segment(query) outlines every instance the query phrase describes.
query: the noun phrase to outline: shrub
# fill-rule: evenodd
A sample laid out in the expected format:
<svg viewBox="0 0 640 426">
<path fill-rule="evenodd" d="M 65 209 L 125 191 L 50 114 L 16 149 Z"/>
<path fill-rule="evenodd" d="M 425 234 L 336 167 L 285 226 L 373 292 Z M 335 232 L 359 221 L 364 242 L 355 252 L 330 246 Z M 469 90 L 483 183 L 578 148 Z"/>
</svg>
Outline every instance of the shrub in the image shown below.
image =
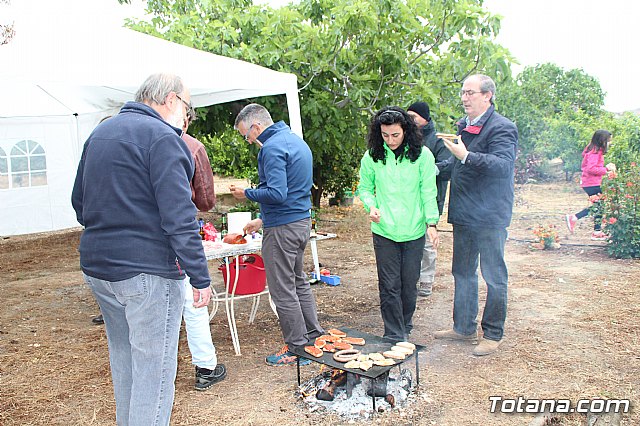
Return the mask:
<svg viewBox="0 0 640 426">
<path fill-rule="evenodd" d="M 633 161 L 623 169 L 619 169 L 617 178 L 611 179 L 604 179 L 602 184 L 603 194 L 600 201 L 603 215 L 603 229 L 610 237 L 610 243 L 607 250 L 609 254 L 618 258 L 640 258 L 640 213 L 639 209 L 640 195 L 640 167 Z"/>
</svg>

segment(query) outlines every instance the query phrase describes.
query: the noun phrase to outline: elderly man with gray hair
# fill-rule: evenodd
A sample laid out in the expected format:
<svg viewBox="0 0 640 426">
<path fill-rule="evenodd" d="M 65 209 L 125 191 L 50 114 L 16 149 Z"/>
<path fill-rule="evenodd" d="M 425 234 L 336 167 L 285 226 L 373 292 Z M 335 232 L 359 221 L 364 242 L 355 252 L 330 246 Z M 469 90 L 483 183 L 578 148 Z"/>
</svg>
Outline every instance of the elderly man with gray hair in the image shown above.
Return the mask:
<svg viewBox="0 0 640 426">
<path fill-rule="evenodd" d="M 186 274 L 190 277 L 195 307 L 205 307 L 211 298 L 210 278 L 197 223 L 190 184 L 194 171 L 193 160 L 188 148 L 180 138 L 183 120 L 190 107 L 190 94 L 178 76 L 166 74 L 154 74 L 145 81 L 136 93 L 135 102 L 127 102 L 118 115 L 98 125 L 85 143 L 72 194 L 72 201 L 79 223 L 85 227 L 80 242 L 80 261 L 85 280 L 95 296 L 105 321 L 116 406 L 116 423 L 126 425 L 169 425 L 174 397 L 178 342 L 185 290 L 182 284 Z"/>
<path fill-rule="evenodd" d="M 466 116 L 458 122 L 457 138 L 443 137 L 446 146 L 453 155 L 448 161 L 452 167 L 448 220 L 453 226 L 453 251 L 452 270 L 455 286 L 452 329 L 435 332 L 435 338 L 472 342 L 477 341 L 478 289 L 478 262 L 487 287 L 487 294 L 481 325 L 483 337 L 471 352 L 478 357 L 494 353 L 502 343 L 507 309 L 508 272 L 504 257 L 504 248 L 511 219 L 514 196 L 514 169 L 518 138 L 518 132 L 515 124 L 495 111 L 494 101 L 496 86 L 492 79 L 486 75 L 476 74 L 466 78 L 459 93 Z"/>
</svg>

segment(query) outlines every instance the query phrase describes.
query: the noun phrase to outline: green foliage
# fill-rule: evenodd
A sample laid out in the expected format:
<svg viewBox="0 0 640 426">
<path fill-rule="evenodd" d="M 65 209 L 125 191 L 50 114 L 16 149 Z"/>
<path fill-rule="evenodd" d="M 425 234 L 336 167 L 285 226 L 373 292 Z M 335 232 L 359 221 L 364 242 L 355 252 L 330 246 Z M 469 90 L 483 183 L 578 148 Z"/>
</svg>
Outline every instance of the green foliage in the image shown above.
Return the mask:
<svg viewBox="0 0 640 426">
<path fill-rule="evenodd" d="M 297 75 L 304 136 L 314 155 L 314 204 L 318 205 L 321 194 L 352 186 L 365 146 L 366 128 L 372 113 L 385 105 L 407 106 L 418 99 L 429 103 L 439 128 L 444 131 L 451 131 L 455 117 L 462 114 L 457 92 L 463 79 L 472 72 L 484 72 L 501 82 L 509 79 L 511 57 L 506 50 L 493 42 L 500 27 L 500 20 L 484 9 L 481 0 L 407 0 L 403 2 L 387 0 L 305 0 L 277 9 L 255 4 L 248 0 L 149 0 L 147 6 L 153 17 L 151 21 L 129 23 L 135 29 L 203 50 L 247 61 Z M 229 126 L 229 117 L 238 111 L 223 111 L 224 106 L 215 106 L 202 114 L 207 124 L 200 130 L 220 132 L 219 126 Z M 239 151 L 214 160 L 216 169 L 222 170 L 224 161 L 244 161 L 248 156 Z M 279 101 L 268 107 L 273 115 L 284 115 L 284 104 Z M 214 156 L 220 155 L 220 143 L 211 141 Z"/>
<path fill-rule="evenodd" d="M 606 155 L 607 162 L 613 162 L 619 168 L 625 168 L 632 162 L 640 165 L 640 116 L 628 112 L 617 118 L 612 119 L 602 127 L 611 131 L 613 135 L 611 145 Z"/>
<path fill-rule="evenodd" d="M 246 201 L 237 204 L 229 210 L 229 213 L 236 212 L 250 212 L 254 213 L 254 215 L 260 211 L 259 204 L 256 202 L 250 200 L 246 200 Z"/>
<path fill-rule="evenodd" d="M 525 159 L 521 166 L 529 164 L 532 158 L 544 158 L 548 159 L 559 158 L 563 160 L 563 168 L 568 177 L 580 170 L 581 153 L 595 130 L 600 127 L 599 122 L 611 115 L 602 110 L 604 94 L 597 80 L 579 69 L 566 71 L 553 64 L 544 64 L 531 67 L 527 67 L 510 83 L 506 84 L 499 97 L 501 112 L 515 122 L 519 131 L 519 147 L 522 155 Z"/>
<path fill-rule="evenodd" d="M 618 258 L 640 258 L 640 167 L 634 161 L 627 166 L 619 169 L 617 179 L 603 179 L 603 196 L 599 204 L 602 204 L 604 230 L 609 236 L 610 241 L 607 248 L 609 254 Z"/>
<path fill-rule="evenodd" d="M 254 183 L 257 179 L 257 156 L 258 150 L 256 146 L 247 144 L 237 131 L 227 130 L 220 134 L 198 136 L 199 140 L 203 143 L 210 159 L 212 168 L 215 174 L 226 176 L 233 176 L 239 178 L 250 178 Z"/>
</svg>

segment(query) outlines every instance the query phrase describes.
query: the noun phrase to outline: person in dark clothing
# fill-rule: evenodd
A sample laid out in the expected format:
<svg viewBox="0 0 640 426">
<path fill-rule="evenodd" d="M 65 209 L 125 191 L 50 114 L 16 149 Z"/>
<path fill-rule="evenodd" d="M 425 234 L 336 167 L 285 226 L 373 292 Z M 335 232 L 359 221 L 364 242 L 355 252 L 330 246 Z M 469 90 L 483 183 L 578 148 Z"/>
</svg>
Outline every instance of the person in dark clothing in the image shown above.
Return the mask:
<svg viewBox="0 0 640 426">
<path fill-rule="evenodd" d="M 487 287 L 487 295 L 481 325 L 484 337 L 472 352 L 477 356 L 487 355 L 496 351 L 502 342 L 507 309 L 507 295 L 508 273 L 504 257 L 504 248 L 511 219 L 514 196 L 514 167 L 517 147 L 518 133 L 515 124 L 495 111 L 493 100 L 496 92 L 495 84 L 491 78 L 480 74 L 470 76 L 464 81 L 460 95 L 467 116 L 458 122 L 458 137 L 454 139 L 444 139 L 445 145 L 454 156 L 447 161 L 452 165 L 448 220 L 453 226 L 453 255 L 452 268 L 455 284 L 453 315 L 453 329 L 435 332 L 435 339 L 477 341 L 478 287 L 478 261 Z"/>
<path fill-rule="evenodd" d="M 116 423 L 131 425 L 153 424 L 169 425 L 174 396 L 179 333 L 185 296 L 183 282 L 186 273 L 190 278 L 195 308 L 207 306 L 211 297 L 210 278 L 196 218 L 196 208 L 191 199 L 190 181 L 194 173 L 193 159 L 186 145 L 180 138 L 184 117 L 190 107 L 190 95 L 179 76 L 167 74 L 154 74 L 148 78 L 137 91 L 134 102 L 127 102 L 118 114 L 98 126 L 85 142 L 72 193 L 72 203 L 79 223 L 85 227 L 80 240 L 80 262 L 84 277 L 99 304 L 105 323 L 116 406 Z"/>
<path fill-rule="evenodd" d="M 415 102 L 407 109 L 407 113 L 413 118 L 418 128 L 422 131 L 423 143 L 433 154 L 438 169 L 436 173 L 437 201 L 439 215 L 442 215 L 450 175 L 444 162 L 451 157 L 450 151 L 446 148 L 442 139 L 436 137 L 436 131 L 435 126 L 431 118 L 429 106 L 424 102 Z M 437 251 L 430 242 L 429 238 L 426 238 L 421 265 L 420 277 L 418 284 L 418 295 L 424 297 L 431 295 L 435 276 Z"/>
</svg>

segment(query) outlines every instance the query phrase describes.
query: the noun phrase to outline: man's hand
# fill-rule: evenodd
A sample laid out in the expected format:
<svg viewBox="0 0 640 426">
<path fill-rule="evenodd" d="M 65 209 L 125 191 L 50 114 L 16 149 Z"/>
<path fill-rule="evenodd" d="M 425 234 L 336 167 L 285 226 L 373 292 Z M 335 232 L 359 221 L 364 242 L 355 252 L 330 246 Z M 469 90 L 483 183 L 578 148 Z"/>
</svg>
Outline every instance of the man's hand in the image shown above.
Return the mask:
<svg viewBox="0 0 640 426">
<path fill-rule="evenodd" d="M 258 218 L 253 220 L 252 220 L 245 225 L 243 229 L 244 233 L 249 234 L 253 232 L 257 232 L 262 227 L 263 223 L 262 219 Z"/>
<path fill-rule="evenodd" d="M 459 160 L 461 160 L 467 155 L 468 151 L 465 146 L 463 142 L 461 137 L 457 137 L 457 143 L 452 139 L 443 138 L 444 144 L 447 149 Z"/>
<path fill-rule="evenodd" d="M 243 200 L 246 199 L 245 193 L 244 192 L 244 188 L 241 188 L 234 185 L 229 185 L 229 189 L 231 193 L 234 197 L 235 198 L 239 200 Z"/>
<path fill-rule="evenodd" d="M 434 249 L 437 249 L 439 245 L 440 241 L 439 239 L 439 235 L 436 228 L 428 226 L 427 229 L 427 234 L 432 245 Z"/>
<path fill-rule="evenodd" d="M 193 305 L 195 308 L 199 308 L 204 307 L 208 305 L 212 295 L 212 291 L 210 286 L 202 289 L 192 288 L 193 292 L 193 298 L 194 302 Z"/>
<path fill-rule="evenodd" d="M 379 223 L 380 221 L 381 216 L 380 212 L 378 208 L 372 207 L 370 210 L 370 219 L 372 222 Z"/>
</svg>

